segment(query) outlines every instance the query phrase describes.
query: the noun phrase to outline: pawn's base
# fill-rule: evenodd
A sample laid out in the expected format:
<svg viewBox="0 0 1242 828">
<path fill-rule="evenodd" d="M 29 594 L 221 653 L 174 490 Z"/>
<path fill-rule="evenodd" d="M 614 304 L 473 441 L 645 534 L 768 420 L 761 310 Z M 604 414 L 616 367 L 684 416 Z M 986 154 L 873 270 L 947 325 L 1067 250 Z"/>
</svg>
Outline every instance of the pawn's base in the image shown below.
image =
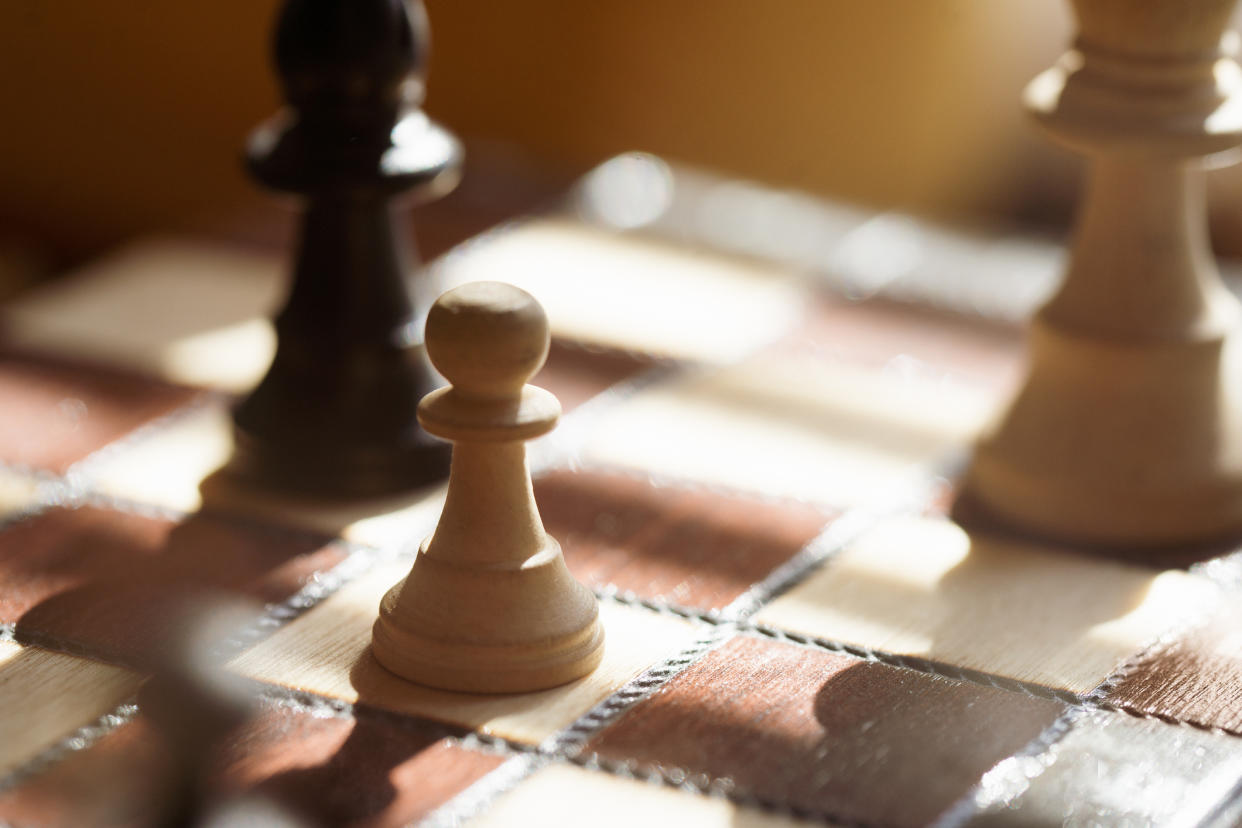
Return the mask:
<svg viewBox="0 0 1242 828">
<path fill-rule="evenodd" d="M 385 594 L 373 630 L 372 653 L 382 666 L 405 679 L 434 688 L 473 693 L 521 693 L 552 688 L 583 677 L 597 668 L 603 656 L 604 634 L 595 597 L 569 575 L 558 544 L 550 538 L 544 550 L 519 565 L 496 568 L 466 568 L 427 555 L 425 542 L 408 577 Z"/>
<path fill-rule="evenodd" d="M 979 444 L 963 485 L 961 500 L 990 522 L 1042 537 L 1092 546 L 1165 547 L 1212 542 L 1242 534 L 1242 355 L 1236 335 L 1207 337 L 1191 341 L 1121 342 L 1089 339 L 1056 329 L 1038 318 L 1033 326 L 1031 376 L 995 431 Z"/>
<path fill-rule="evenodd" d="M 1005 459 L 982 451 L 976 456 L 960 495 L 952 517 L 1070 545 L 1151 549 L 1207 544 L 1242 537 L 1242 472 L 1229 476 L 1209 470 L 1194 484 L 1162 486 L 1126 485 L 1133 481 L 1120 481 L 1111 490 L 1081 482 L 1070 466 L 1064 474 L 1037 474 L 1005 464 Z"/>
<path fill-rule="evenodd" d="M 553 688 L 586 676 L 600 664 L 603 652 L 603 631 L 598 621 L 573 634 L 547 641 L 490 646 L 466 641 L 436 640 L 402 628 L 381 616 L 373 628 L 373 653 L 379 663 L 391 672 L 420 685 L 451 691 L 492 694 L 529 692 Z"/>
</svg>

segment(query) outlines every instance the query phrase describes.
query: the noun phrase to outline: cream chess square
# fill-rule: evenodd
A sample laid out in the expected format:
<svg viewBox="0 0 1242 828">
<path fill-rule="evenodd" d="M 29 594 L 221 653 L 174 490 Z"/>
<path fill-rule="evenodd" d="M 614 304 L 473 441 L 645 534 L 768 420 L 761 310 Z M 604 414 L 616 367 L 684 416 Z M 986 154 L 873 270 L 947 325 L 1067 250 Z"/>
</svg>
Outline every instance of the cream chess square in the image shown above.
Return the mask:
<svg viewBox="0 0 1242 828">
<path fill-rule="evenodd" d="M 75 274 L 22 296 L 0 311 L 6 334 L 14 343 L 70 357 L 88 358 L 185 384 L 241 391 L 251 388 L 265 372 L 274 352 L 275 339 L 267 319 L 285 292 L 278 258 L 223 247 L 185 241 L 154 239 L 137 243 Z"/>
<path fill-rule="evenodd" d="M 597 425 L 582 454 L 586 460 L 765 494 L 845 506 L 892 501 L 894 490 L 926 475 L 926 466 L 951 450 L 967 445 L 990 416 L 995 402 L 990 394 L 968 386 L 911 377 L 807 358 L 759 357 L 724 369 L 685 377 L 645 389 L 607 413 Z"/>
<path fill-rule="evenodd" d="M 10 641 L 0 641 L 0 708 L 5 712 L 0 718 L 0 774 L 10 771 L 77 730 L 111 711 L 136 692 L 143 680 L 140 676 L 120 668 L 33 647 L 24 647 Z"/>
<path fill-rule="evenodd" d="M 538 825 L 547 828 L 577 828 L 587 823 L 594 828 L 632 828 L 637 825 L 666 825 L 681 828 L 786 828 L 825 824 L 821 822 L 811 823 L 738 805 L 722 798 L 696 794 L 659 784 L 633 780 L 565 765 L 552 765 L 539 770 L 496 800 L 484 813 L 466 824 L 471 828 L 499 828 L 503 826 Z"/>
<path fill-rule="evenodd" d="M 902 518 L 877 527 L 829 561 L 824 568 L 758 613 L 755 620 L 773 627 L 896 654 L 917 656 L 1083 694 L 1097 686 L 1119 665 L 1164 632 L 1220 600 L 1220 590 L 1207 580 L 1178 571 L 1160 572 L 1113 561 L 1062 554 L 1032 546 L 969 534 L 945 519 Z"/>
<path fill-rule="evenodd" d="M 545 219 L 527 222 L 483 237 L 443 258 L 434 273 L 445 289 L 468 281 L 500 279 L 527 290 L 544 306 L 555 335 L 591 344 L 713 364 L 734 361 L 787 332 L 801 316 L 806 301 L 805 286 L 783 270 L 632 237 L 625 237 L 570 222 Z"/>
<path fill-rule="evenodd" d="M 1242 775 L 1242 744 L 1237 737 L 1098 709 L 1079 716 L 1067 733 L 1036 756 L 1019 756 L 1002 761 L 984 776 L 974 794 L 975 813 L 964 825 L 995 828 L 1047 825 L 1181 826 L 1219 824 L 1221 803 L 1230 801 Z"/>
<path fill-rule="evenodd" d="M 228 410 L 213 403 L 187 413 L 115 451 L 94 458 L 80 468 L 82 474 L 97 490 L 116 497 L 184 512 L 195 512 L 205 507 L 218 511 L 236 513 L 343 537 L 354 542 L 389 548 L 416 546 L 433 529 L 443 504 L 446 489 L 440 485 L 398 495 L 349 501 L 272 494 L 243 489 L 232 481 L 209 477 L 226 463 L 232 452 L 232 425 Z"/>
</svg>

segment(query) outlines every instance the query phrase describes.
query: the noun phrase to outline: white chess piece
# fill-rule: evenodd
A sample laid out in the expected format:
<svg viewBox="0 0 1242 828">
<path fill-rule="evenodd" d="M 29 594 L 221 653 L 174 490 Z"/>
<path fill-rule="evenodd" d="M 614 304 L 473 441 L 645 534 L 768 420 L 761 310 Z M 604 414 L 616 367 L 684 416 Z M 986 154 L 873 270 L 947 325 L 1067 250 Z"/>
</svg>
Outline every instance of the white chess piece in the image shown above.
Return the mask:
<svg viewBox="0 0 1242 828">
<path fill-rule="evenodd" d="M 980 443 L 965 482 L 962 515 L 977 511 L 1022 530 L 1089 544 L 1158 546 L 1208 540 L 1242 532 L 1242 376 L 1238 304 L 1221 284 L 1208 242 L 1201 167 L 1242 143 L 1242 71 L 1233 59 L 1238 38 L 1224 31 L 1237 0 L 1196 0 L 1178 3 L 1072 0 L 1080 28 L 1072 50 L 1027 88 L 1027 107 L 1056 139 L 1091 158 L 1090 174 L 1066 277 L 1060 290 L 1033 320 L 1030 335 L 1031 367 L 1026 383 L 995 431 Z"/>
<path fill-rule="evenodd" d="M 602 658 L 603 637 L 596 598 L 568 573 L 558 542 L 546 534 L 535 503 L 523 442 L 553 429 L 561 407 L 549 391 L 526 384 L 546 360 L 551 336 L 544 311 L 527 292 L 500 282 L 475 282 L 441 295 L 428 316 L 426 338 L 427 355 L 451 384 L 425 397 L 419 408 L 419 420 L 429 433 L 455 442 L 447 499 L 434 535 L 424 541 L 409 576 L 384 596 L 373 632 L 373 654 L 385 668 L 411 681 L 439 688 L 475 692 L 523 692 L 556 686 L 587 675 Z"/>
</svg>

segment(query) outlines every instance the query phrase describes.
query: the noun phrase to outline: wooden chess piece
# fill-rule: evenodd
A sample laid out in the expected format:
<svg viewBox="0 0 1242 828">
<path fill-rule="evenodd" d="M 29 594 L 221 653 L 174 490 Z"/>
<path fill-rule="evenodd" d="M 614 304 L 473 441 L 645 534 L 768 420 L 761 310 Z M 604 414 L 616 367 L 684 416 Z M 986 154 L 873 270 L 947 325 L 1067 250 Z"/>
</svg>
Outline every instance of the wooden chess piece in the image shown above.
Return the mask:
<svg viewBox="0 0 1242 828">
<path fill-rule="evenodd" d="M 235 824 L 220 818 L 225 807 L 234 818 L 263 804 L 264 824 L 287 826 L 303 825 L 288 818 L 277 821 L 269 818 L 281 813 L 276 803 L 261 803 L 258 796 L 245 803 L 227 801 L 213 780 L 230 739 L 257 713 L 254 686 L 223 668 L 227 650 L 224 642 L 247 629 L 262 612 L 262 608 L 237 597 L 203 593 L 183 596 L 176 612 L 161 625 L 153 660 L 147 665 L 154 673 L 139 693 L 139 705 L 143 715 L 154 727 L 164 747 L 163 759 L 155 770 L 156 785 L 144 806 L 149 809 L 150 824 L 170 827 Z"/>
<path fill-rule="evenodd" d="M 408 489 L 447 475 L 448 447 L 427 437 L 415 422 L 418 400 L 435 385 L 417 334 L 421 317 L 406 279 L 415 263 L 401 197 L 407 193 L 424 198 L 444 193 L 456 183 L 461 161 L 459 142 L 420 112 L 427 38 L 425 14 L 419 0 L 286 0 L 277 28 L 274 54 L 289 106 L 254 132 L 246 154 L 253 176 L 272 189 L 304 195 L 305 204 L 289 297 L 275 321 L 278 343 L 274 361 L 260 385 L 234 411 L 237 452 L 230 471 L 268 488 L 360 496 Z"/>
<path fill-rule="evenodd" d="M 451 384 L 425 397 L 418 410 L 426 431 L 454 442 L 447 501 L 434 534 L 422 544 L 409 576 L 384 596 L 373 632 L 373 654 L 385 668 L 414 682 L 446 689 L 474 692 L 524 692 L 556 686 L 584 676 L 601 662 L 603 641 L 596 598 L 568 573 L 558 542 L 546 534 L 535 503 L 523 441 L 551 431 L 561 411 L 557 399 L 546 390 L 526 384 L 546 360 L 550 342 L 548 322 L 540 305 L 526 291 L 498 282 L 474 282 L 445 293 L 434 305 L 427 320 L 426 341 L 432 362 Z"/>
<path fill-rule="evenodd" d="M 1239 372 L 1239 308 L 1222 284 L 1213 261 L 1206 228 L 1202 168 L 1242 142 L 1242 71 L 1234 60 L 1237 36 L 1224 32 L 1236 0 L 1195 0 L 1183 3 L 1072 0 L 1080 28 L 1072 50 L 1027 88 L 1026 104 L 1037 120 L 1059 141 L 1091 158 L 1090 175 L 1063 286 L 1031 322 L 1029 377 L 997 428 L 979 444 L 965 483 L 962 513 L 977 511 L 1020 530 L 1089 544 L 1160 546 L 1220 538 L 1242 531 L 1242 376 Z"/>
</svg>

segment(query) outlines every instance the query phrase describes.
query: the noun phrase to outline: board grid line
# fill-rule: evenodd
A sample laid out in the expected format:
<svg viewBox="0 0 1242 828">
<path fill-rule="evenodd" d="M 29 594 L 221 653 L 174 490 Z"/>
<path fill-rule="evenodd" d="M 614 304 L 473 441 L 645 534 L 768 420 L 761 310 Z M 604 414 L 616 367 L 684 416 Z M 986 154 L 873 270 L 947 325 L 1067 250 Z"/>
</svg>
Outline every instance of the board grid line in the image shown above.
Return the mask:
<svg viewBox="0 0 1242 828">
<path fill-rule="evenodd" d="M 517 786 L 537 770 L 550 764 L 536 753 L 528 753 L 509 757 L 503 764 L 489 772 L 428 815 L 410 824 L 424 828 L 457 828 L 485 811 L 497 798 Z"/>
<path fill-rule="evenodd" d="M 930 828 L 957 828 L 965 823 L 978 812 L 980 805 L 980 794 L 987 787 L 989 775 L 995 778 L 1008 772 L 1012 769 L 1022 776 L 1015 785 L 1028 784 L 1047 769 L 1048 763 L 1045 758 L 1050 750 L 1071 731 L 1073 727 L 1088 711 L 1086 707 L 1074 706 L 1068 708 L 1060 715 L 1035 738 L 1015 754 L 1002 760 L 983 774 L 977 782 L 951 806 L 940 815 Z"/>
<path fill-rule="evenodd" d="M 80 727 L 59 741 L 54 743 L 12 770 L 0 777 L 0 792 L 5 792 L 78 752 L 88 749 L 109 734 L 137 716 L 139 710 L 136 694 L 93 721 Z"/>
</svg>

